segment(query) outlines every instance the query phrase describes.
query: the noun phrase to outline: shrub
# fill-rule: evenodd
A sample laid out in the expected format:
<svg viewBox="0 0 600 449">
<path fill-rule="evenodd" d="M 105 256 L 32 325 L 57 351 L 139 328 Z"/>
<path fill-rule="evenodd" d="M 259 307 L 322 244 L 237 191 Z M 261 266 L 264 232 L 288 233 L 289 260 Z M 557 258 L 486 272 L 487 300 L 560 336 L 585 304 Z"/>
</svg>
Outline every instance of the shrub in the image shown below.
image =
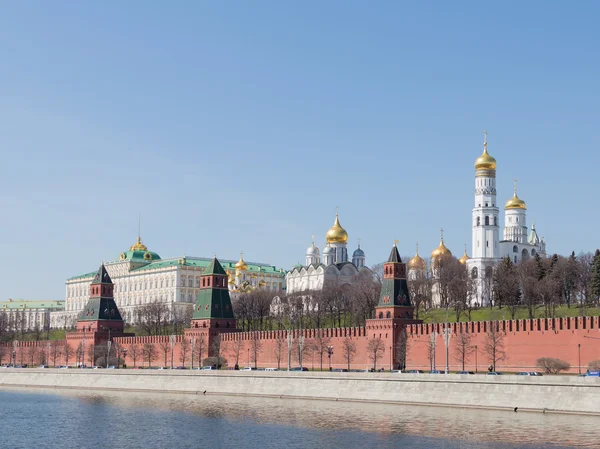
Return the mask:
<svg viewBox="0 0 600 449">
<path fill-rule="evenodd" d="M 600 360 L 597 360 L 589 362 L 588 366 L 588 370 L 591 371 L 600 371 Z"/>
<path fill-rule="evenodd" d="M 536 364 L 539 368 L 543 370 L 548 374 L 556 374 L 562 371 L 567 371 L 570 367 L 569 363 L 560 359 L 553 358 L 547 357 L 537 359 Z"/>
</svg>

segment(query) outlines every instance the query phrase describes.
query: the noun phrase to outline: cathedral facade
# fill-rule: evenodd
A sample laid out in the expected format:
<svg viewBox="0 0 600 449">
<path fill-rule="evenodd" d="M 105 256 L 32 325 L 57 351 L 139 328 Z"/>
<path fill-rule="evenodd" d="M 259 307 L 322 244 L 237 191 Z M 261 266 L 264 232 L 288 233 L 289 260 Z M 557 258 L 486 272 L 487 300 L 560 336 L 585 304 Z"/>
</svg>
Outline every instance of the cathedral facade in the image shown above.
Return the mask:
<svg viewBox="0 0 600 449">
<path fill-rule="evenodd" d="M 287 293 L 293 293 L 311 290 L 321 290 L 328 285 L 351 285 L 358 274 L 362 272 L 372 273 L 370 269 L 365 265 L 366 257 L 359 244 L 357 249 L 353 253 L 349 261 L 347 248 L 348 236 L 347 231 L 340 225 L 338 213 L 333 224 L 326 234 L 326 245 L 321 256 L 319 249 L 313 242 L 307 249 L 305 257 L 305 265 L 296 265 L 286 276 Z"/>
</svg>

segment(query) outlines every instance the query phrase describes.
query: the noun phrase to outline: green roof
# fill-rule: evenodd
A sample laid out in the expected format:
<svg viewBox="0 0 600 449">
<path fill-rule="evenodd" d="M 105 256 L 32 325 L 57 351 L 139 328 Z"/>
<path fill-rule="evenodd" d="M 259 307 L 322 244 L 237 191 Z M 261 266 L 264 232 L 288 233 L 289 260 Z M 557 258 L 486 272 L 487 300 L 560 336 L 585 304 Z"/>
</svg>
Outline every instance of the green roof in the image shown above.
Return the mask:
<svg viewBox="0 0 600 449">
<path fill-rule="evenodd" d="M 135 258 L 129 259 L 127 258 L 123 260 L 129 260 L 146 263 L 145 265 L 132 269 L 131 272 L 136 272 L 180 266 L 207 268 L 214 258 L 209 258 L 195 257 L 191 258 L 185 257 L 180 258 L 164 259 L 157 258 L 156 260 L 150 261 L 139 258 L 138 255 L 146 253 L 142 251 L 129 251 L 125 253 L 126 257 L 131 253 L 140 253 L 135 255 Z M 246 272 L 255 274 L 276 275 L 284 277 L 286 273 L 285 271 L 281 272 L 274 266 L 265 264 L 255 263 L 247 263 L 248 268 Z M 227 271 L 235 271 L 235 265 L 238 261 L 228 260 L 218 260 L 223 269 Z M 82 279 L 93 278 L 97 273 L 97 269 L 95 271 L 69 278 L 67 281 Z"/>
<path fill-rule="evenodd" d="M 122 318 L 113 298 L 100 297 L 90 298 L 89 300 L 79 316 L 78 321 L 92 321 L 103 320 L 122 321 Z"/>
<path fill-rule="evenodd" d="M 5 310 L 15 310 L 38 309 L 53 309 L 59 311 L 64 310 L 65 304 L 65 300 L 49 301 L 38 301 L 18 300 L 0 301 L 0 311 Z"/>
<path fill-rule="evenodd" d="M 121 253 L 120 258 L 121 261 L 125 260 L 138 261 L 150 262 L 152 261 L 161 260 L 161 257 L 157 253 L 150 251 L 130 250 L 125 252 Z"/>
<path fill-rule="evenodd" d="M 214 257 L 207 267 L 205 269 L 202 274 L 205 275 L 222 275 L 226 276 L 227 274 L 220 263 L 216 257 Z"/>
<path fill-rule="evenodd" d="M 207 288 L 202 290 L 198 293 L 192 319 L 207 319 L 211 318 L 226 319 L 234 319 L 232 307 L 229 292 L 227 289 L 215 288 Z"/>
</svg>

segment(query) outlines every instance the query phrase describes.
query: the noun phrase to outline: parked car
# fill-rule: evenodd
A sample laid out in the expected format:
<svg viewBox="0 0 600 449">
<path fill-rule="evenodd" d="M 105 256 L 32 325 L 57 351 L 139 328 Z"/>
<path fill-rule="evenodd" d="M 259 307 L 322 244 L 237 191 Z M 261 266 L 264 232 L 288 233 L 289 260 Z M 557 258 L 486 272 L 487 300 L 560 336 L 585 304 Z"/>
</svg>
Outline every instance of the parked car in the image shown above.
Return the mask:
<svg viewBox="0 0 600 449">
<path fill-rule="evenodd" d="M 202 367 L 202 370 L 216 370 L 218 369 L 214 366 L 206 366 Z"/>
<path fill-rule="evenodd" d="M 241 370 L 244 371 L 252 371 L 256 369 L 252 367 L 251 367 L 245 367 Z"/>
<path fill-rule="evenodd" d="M 517 372 L 516 375 L 527 376 L 543 376 L 543 374 L 539 372 Z"/>
<path fill-rule="evenodd" d="M 445 372 L 440 370 L 432 370 L 431 369 L 430 374 L 445 374 Z"/>
<path fill-rule="evenodd" d="M 600 371 L 589 371 L 589 369 L 586 373 L 581 375 L 583 377 L 600 377 Z"/>
<path fill-rule="evenodd" d="M 348 372 L 348 369 L 342 368 L 337 368 L 332 371 L 334 372 Z"/>
<path fill-rule="evenodd" d="M 307 367 L 292 367 L 294 368 L 290 368 L 290 371 L 309 371 Z"/>
<path fill-rule="evenodd" d="M 43 369 L 45 368 L 49 368 L 48 367 L 47 365 L 43 365 L 43 364 L 38 367 Z"/>
<path fill-rule="evenodd" d="M 487 375 L 491 375 L 495 376 L 499 375 L 503 375 L 504 374 L 500 372 L 490 371 L 492 372 L 488 372 Z"/>
<path fill-rule="evenodd" d="M 457 374 L 473 375 L 476 374 L 472 371 L 461 371 L 457 372 Z"/>
<path fill-rule="evenodd" d="M 415 369 L 413 370 L 407 370 L 406 373 L 415 374 L 421 374 L 425 372 L 422 370 Z"/>
<path fill-rule="evenodd" d="M 277 368 L 273 368 L 269 367 L 264 369 L 266 370 L 264 371 L 279 371 L 279 369 Z"/>
</svg>

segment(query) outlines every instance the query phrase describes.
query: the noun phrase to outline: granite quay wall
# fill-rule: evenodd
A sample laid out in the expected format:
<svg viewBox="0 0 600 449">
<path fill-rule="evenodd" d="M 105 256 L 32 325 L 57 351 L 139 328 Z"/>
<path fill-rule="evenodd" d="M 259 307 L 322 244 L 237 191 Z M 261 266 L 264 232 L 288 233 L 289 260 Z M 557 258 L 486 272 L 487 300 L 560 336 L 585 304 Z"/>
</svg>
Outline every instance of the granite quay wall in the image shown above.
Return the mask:
<svg viewBox="0 0 600 449">
<path fill-rule="evenodd" d="M 300 372 L 172 371 L 95 370 L 7 369 L 0 371 L 0 388 L 23 387 L 61 389 L 73 389 L 85 391 L 106 390 L 122 390 L 132 392 L 161 392 L 199 395 L 198 401 L 205 394 L 314 399 L 343 401 L 376 402 L 499 409 L 526 411 L 600 414 L 600 378 L 587 378 L 567 376 L 524 377 L 520 376 L 452 375 L 445 376 L 425 374 L 369 373 L 315 373 Z"/>
</svg>

